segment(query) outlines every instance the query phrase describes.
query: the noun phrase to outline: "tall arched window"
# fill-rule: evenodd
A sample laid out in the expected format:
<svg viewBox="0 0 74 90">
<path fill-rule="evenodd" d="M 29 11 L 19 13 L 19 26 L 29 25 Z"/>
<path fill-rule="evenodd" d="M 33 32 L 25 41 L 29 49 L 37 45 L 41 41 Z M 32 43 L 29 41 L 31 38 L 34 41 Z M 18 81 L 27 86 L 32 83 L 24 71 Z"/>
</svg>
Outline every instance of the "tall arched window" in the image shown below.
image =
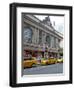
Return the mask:
<svg viewBox="0 0 74 90">
<path fill-rule="evenodd" d="M 49 46 L 50 47 L 51 40 L 50 35 L 47 35 L 46 38 L 46 42 Z"/>
<path fill-rule="evenodd" d="M 33 33 L 31 28 L 27 27 L 25 28 L 24 29 L 23 34 L 23 38 L 24 42 L 31 43 L 32 41 L 32 35 Z"/>
</svg>

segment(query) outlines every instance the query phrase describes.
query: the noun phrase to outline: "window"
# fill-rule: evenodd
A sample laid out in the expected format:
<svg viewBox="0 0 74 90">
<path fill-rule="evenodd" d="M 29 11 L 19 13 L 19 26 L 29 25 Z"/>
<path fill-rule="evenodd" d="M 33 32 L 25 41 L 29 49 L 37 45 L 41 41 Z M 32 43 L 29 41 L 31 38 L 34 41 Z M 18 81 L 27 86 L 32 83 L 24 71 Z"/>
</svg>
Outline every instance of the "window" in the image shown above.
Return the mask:
<svg viewBox="0 0 74 90">
<path fill-rule="evenodd" d="M 50 35 L 47 35 L 46 38 L 46 42 L 50 48 L 50 46 L 51 40 Z"/>
<path fill-rule="evenodd" d="M 23 38 L 24 42 L 31 43 L 32 41 L 32 35 L 33 33 L 31 28 L 24 28 L 23 34 Z"/>
</svg>

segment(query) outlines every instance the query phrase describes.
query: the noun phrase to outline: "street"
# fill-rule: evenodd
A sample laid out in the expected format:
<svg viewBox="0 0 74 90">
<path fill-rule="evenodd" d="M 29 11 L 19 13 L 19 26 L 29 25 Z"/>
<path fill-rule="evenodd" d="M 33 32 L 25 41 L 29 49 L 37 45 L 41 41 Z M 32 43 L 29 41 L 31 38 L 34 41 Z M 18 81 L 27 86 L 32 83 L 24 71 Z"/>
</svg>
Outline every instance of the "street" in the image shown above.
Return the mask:
<svg viewBox="0 0 74 90">
<path fill-rule="evenodd" d="M 27 75 L 40 74 L 52 74 L 63 73 L 63 63 L 56 63 L 58 64 L 47 65 L 43 66 L 39 66 L 30 68 L 27 68 L 23 70 L 23 75 Z"/>
</svg>

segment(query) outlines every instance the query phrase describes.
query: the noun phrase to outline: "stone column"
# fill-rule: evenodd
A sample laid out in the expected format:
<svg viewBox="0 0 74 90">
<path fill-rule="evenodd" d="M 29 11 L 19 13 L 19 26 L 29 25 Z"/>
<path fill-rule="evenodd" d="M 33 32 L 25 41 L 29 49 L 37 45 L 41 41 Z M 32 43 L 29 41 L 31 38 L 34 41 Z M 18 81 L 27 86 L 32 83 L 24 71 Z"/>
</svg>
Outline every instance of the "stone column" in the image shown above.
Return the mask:
<svg viewBox="0 0 74 90">
<path fill-rule="evenodd" d="M 44 43 L 46 43 L 46 34 L 45 32 L 44 39 Z"/>
<path fill-rule="evenodd" d="M 45 44 L 46 39 L 46 35 L 45 32 L 42 32 L 42 44 Z"/>
<path fill-rule="evenodd" d="M 35 27 L 35 33 L 34 31 L 35 35 L 34 34 L 35 41 L 35 45 L 37 42 L 37 31 Z"/>
<path fill-rule="evenodd" d="M 37 35 L 36 34 L 37 38 L 37 42 L 36 42 L 38 45 L 39 41 L 39 29 L 36 30 L 37 32 L 36 31 Z"/>
<path fill-rule="evenodd" d="M 56 46 L 57 50 L 59 47 L 59 43 L 57 37 L 56 39 Z"/>
<path fill-rule="evenodd" d="M 52 49 L 54 46 L 54 38 L 55 37 L 51 36 L 51 45 L 50 45 Z"/>
<path fill-rule="evenodd" d="M 35 28 L 32 27 L 33 34 L 32 37 L 32 43 L 35 44 Z"/>
</svg>

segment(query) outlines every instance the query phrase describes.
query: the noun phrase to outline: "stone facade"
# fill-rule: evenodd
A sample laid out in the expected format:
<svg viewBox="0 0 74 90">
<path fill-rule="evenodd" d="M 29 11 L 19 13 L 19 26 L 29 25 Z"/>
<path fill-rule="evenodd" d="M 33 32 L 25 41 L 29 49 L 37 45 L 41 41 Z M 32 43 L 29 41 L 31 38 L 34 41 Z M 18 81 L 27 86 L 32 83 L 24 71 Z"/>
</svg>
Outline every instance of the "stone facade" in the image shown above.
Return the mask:
<svg viewBox="0 0 74 90">
<path fill-rule="evenodd" d="M 24 49 L 27 50 L 25 49 L 32 50 L 38 51 L 36 50 L 44 51 L 44 47 L 47 47 L 48 48 L 48 52 L 58 53 L 59 45 L 60 41 L 63 39 L 63 35 L 62 35 L 54 29 L 54 28 L 51 23 L 50 18 L 48 15 L 43 21 L 41 21 L 33 15 L 27 15 L 26 13 L 26 16 L 23 12 L 22 17 L 22 28 L 23 38 L 24 36 L 23 40 L 23 44 L 22 42 L 23 46 L 23 51 Z M 24 39 L 24 38 L 26 38 L 25 42 Z M 25 32 L 26 35 L 24 35 Z"/>
</svg>

